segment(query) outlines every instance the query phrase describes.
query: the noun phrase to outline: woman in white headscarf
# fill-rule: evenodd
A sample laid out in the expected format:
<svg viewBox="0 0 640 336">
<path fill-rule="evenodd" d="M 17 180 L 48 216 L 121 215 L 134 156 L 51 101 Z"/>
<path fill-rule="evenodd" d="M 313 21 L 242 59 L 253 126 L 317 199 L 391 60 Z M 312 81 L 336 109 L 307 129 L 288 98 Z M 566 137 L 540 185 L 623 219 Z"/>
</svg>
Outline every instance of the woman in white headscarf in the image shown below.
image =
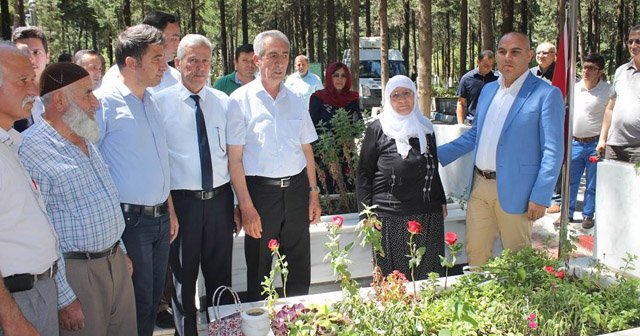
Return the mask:
<svg viewBox="0 0 640 336">
<path fill-rule="evenodd" d="M 416 279 L 425 279 L 430 271 L 441 273 L 439 255 L 444 255 L 444 219 L 447 215 L 446 200 L 438 171 L 435 137 L 432 124 L 419 110 L 415 84 L 407 76 L 395 76 L 389 80 L 385 88 L 384 98 L 385 106 L 378 119 L 368 126 L 362 145 L 356 181 L 358 204 L 377 205 L 375 211 L 382 224 L 382 245 L 386 256 L 374 255 L 374 262 L 380 267 L 384 277 L 395 270 L 409 274 L 409 243 L 408 221 L 418 221 L 422 227 L 422 232 L 413 238 L 418 247 L 426 247 L 426 251 L 415 273 Z"/>
</svg>

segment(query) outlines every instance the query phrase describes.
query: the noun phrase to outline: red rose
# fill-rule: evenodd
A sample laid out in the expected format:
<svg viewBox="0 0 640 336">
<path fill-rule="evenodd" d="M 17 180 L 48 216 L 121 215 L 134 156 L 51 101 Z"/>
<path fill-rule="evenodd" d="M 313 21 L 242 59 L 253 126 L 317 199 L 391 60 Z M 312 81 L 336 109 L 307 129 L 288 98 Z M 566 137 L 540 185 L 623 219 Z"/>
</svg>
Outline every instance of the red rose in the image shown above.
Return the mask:
<svg viewBox="0 0 640 336">
<path fill-rule="evenodd" d="M 450 246 L 454 245 L 457 241 L 458 238 L 456 233 L 454 232 L 446 232 L 445 237 L 445 242 Z"/>
<path fill-rule="evenodd" d="M 556 269 L 552 266 L 545 266 L 544 268 L 546 272 L 550 274 L 554 274 L 555 270 Z"/>
<path fill-rule="evenodd" d="M 275 239 L 271 239 L 268 244 L 268 248 L 272 251 L 270 252 L 274 252 L 279 248 L 279 244 L 277 240 Z"/>
<path fill-rule="evenodd" d="M 335 226 L 340 227 L 343 225 L 344 221 L 344 220 L 343 216 L 337 215 L 332 217 L 332 221 Z"/>
<path fill-rule="evenodd" d="M 599 159 L 598 156 L 589 156 L 588 161 L 589 159 L 589 162 L 593 163 L 597 163 Z"/>
<path fill-rule="evenodd" d="M 558 271 L 556 272 L 555 273 L 555 277 L 561 279 L 559 280 L 563 280 L 565 276 L 565 272 L 563 271 Z"/>
<path fill-rule="evenodd" d="M 408 221 L 408 231 L 411 233 L 416 234 L 422 232 L 422 228 L 421 224 L 417 221 Z"/>
</svg>

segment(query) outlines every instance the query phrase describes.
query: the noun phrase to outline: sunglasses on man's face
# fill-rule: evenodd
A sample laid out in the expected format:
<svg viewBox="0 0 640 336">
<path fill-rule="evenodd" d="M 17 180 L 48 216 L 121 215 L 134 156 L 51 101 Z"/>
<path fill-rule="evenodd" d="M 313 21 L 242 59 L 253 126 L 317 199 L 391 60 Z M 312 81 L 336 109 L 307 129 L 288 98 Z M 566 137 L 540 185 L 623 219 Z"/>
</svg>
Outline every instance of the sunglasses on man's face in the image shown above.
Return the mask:
<svg viewBox="0 0 640 336">
<path fill-rule="evenodd" d="M 640 39 L 631 39 L 627 41 L 627 44 L 630 46 L 632 46 L 634 43 L 640 45 Z"/>
</svg>

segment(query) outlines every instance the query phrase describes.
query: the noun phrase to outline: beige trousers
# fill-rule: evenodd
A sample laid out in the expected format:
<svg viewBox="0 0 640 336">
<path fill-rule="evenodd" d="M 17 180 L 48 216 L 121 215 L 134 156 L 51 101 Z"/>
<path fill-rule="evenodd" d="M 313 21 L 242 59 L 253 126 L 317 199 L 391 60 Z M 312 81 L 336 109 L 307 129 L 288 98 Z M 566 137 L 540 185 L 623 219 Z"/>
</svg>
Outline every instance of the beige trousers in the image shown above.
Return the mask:
<svg viewBox="0 0 640 336">
<path fill-rule="evenodd" d="M 496 237 L 500 235 L 504 249 L 516 251 L 531 245 L 532 222 L 527 219 L 527 213 L 519 214 L 510 214 L 505 212 L 499 204 L 496 180 L 487 179 L 475 172 L 471 195 L 467 204 L 465 241 L 468 260 L 469 265 L 483 265 L 492 255 L 493 247 Z"/>
<path fill-rule="evenodd" d="M 137 332 L 135 301 L 131 277 L 128 272 L 124 253 L 119 247 L 115 255 L 93 260 L 83 260 L 65 259 L 67 280 L 80 302 L 85 318 L 85 327 L 79 331 L 74 332 L 61 330 L 59 335 L 124 336 L 135 336 Z"/>
</svg>

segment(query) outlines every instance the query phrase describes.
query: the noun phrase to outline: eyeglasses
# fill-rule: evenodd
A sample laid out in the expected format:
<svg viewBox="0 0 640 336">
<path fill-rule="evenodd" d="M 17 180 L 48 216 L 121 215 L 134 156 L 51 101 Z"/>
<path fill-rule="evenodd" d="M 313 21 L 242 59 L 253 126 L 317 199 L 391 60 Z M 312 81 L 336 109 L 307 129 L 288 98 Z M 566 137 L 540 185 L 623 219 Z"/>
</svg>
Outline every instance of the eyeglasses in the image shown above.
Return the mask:
<svg viewBox="0 0 640 336">
<path fill-rule="evenodd" d="M 332 78 L 347 78 L 347 75 L 344 73 L 334 73 L 333 75 L 332 73 Z"/>
<path fill-rule="evenodd" d="M 543 55 L 545 56 L 550 54 L 554 54 L 556 52 L 552 51 L 539 51 L 535 53 L 537 54 L 535 55 Z"/>
<path fill-rule="evenodd" d="M 627 45 L 632 46 L 634 43 L 640 45 L 640 39 L 631 39 L 627 41 Z"/>
<path fill-rule="evenodd" d="M 599 71 L 603 69 L 596 66 L 585 66 L 584 65 L 583 70 L 592 71 Z"/>
<path fill-rule="evenodd" d="M 404 91 L 402 92 L 396 92 L 391 94 L 390 96 L 392 100 L 396 100 L 403 99 L 411 98 L 413 96 L 413 92 L 411 91 Z"/>
</svg>

